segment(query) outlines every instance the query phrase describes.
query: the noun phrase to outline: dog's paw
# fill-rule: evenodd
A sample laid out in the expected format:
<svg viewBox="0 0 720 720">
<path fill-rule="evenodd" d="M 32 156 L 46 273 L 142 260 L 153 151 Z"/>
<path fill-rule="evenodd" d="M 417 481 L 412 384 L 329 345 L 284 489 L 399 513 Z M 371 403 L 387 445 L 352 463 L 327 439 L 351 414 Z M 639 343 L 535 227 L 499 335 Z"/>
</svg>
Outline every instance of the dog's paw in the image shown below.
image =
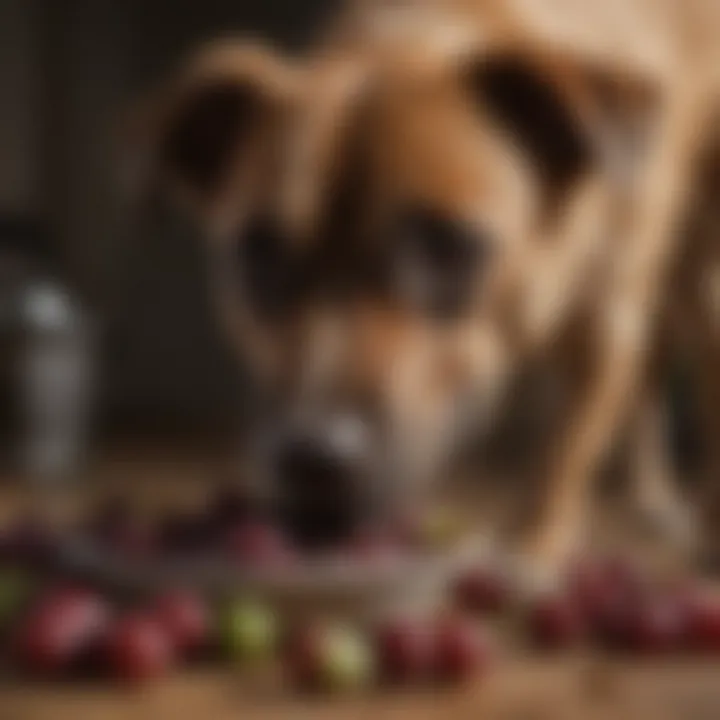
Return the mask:
<svg viewBox="0 0 720 720">
<path fill-rule="evenodd" d="M 562 588 L 566 580 L 570 565 L 569 561 L 558 556 L 550 556 L 532 549 L 525 549 L 521 548 L 504 556 L 502 563 L 505 568 L 519 603 L 525 604 L 545 595 L 554 594 Z"/>
</svg>

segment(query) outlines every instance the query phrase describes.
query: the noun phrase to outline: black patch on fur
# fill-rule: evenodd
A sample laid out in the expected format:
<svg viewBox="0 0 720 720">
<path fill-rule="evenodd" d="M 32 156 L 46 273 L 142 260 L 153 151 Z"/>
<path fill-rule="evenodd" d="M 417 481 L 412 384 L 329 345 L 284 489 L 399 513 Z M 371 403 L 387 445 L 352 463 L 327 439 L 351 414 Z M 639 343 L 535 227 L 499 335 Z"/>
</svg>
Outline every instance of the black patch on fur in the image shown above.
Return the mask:
<svg viewBox="0 0 720 720">
<path fill-rule="evenodd" d="M 174 119 L 166 135 L 161 154 L 162 165 L 169 173 L 203 194 L 209 194 L 217 190 L 238 143 L 245 137 L 256 119 L 258 107 L 258 99 L 256 89 L 226 81 L 202 87 L 186 99 L 180 112 Z"/>
<path fill-rule="evenodd" d="M 341 145 L 336 154 L 337 164 L 331 177 L 324 209 L 322 225 L 320 234 L 323 240 L 330 243 L 355 244 L 361 240 L 366 218 L 372 184 L 371 152 L 372 144 L 372 134 L 369 127 L 371 116 L 370 99 L 366 97 L 362 99 L 346 121 Z"/>
<path fill-rule="evenodd" d="M 568 105 L 551 81 L 522 59 L 514 57 L 490 58 L 472 68 L 471 81 L 474 91 L 493 115 L 508 129 L 519 146 L 531 157 L 548 189 L 556 193 L 563 190 L 587 168 L 592 159 L 591 146 Z"/>
</svg>

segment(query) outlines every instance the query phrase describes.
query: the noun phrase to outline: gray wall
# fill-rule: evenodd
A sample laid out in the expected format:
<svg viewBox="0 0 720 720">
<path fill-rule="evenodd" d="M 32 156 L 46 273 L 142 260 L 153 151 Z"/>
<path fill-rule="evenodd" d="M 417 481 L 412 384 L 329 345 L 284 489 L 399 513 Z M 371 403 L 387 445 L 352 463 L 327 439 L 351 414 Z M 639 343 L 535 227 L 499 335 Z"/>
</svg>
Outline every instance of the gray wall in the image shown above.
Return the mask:
<svg viewBox="0 0 720 720">
<path fill-rule="evenodd" d="M 0 0 L 0 207 L 30 210 L 46 218 L 62 251 L 63 271 L 89 300 L 101 319 L 106 416 L 135 426 L 168 423 L 209 426 L 227 424 L 233 416 L 241 389 L 235 364 L 216 335 L 206 297 L 200 248 L 188 229 L 169 223 L 140 223 L 119 196 L 114 151 L 118 120 L 135 95 L 169 68 L 194 44 L 219 34 L 240 31 L 270 35 L 291 47 L 302 45 L 322 17 L 335 3 L 330 0 L 263 0 L 259 2 L 231 0 Z"/>
</svg>

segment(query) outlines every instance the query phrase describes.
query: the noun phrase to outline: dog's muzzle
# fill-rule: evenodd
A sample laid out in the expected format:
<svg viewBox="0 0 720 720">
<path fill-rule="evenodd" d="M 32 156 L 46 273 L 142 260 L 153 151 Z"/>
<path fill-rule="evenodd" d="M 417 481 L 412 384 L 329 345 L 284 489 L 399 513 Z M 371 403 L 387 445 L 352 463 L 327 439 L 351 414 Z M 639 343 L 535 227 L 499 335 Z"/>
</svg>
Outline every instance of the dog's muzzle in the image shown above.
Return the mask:
<svg viewBox="0 0 720 720">
<path fill-rule="evenodd" d="M 372 446 L 369 429 L 364 421 L 352 416 L 337 416 L 322 422 L 295 427 L 284 432 L 276 443 L 273 460 L 277 501 L 284 523 L 299 543 L 309 546 L 333 545 L 346 540 L 369 519 L 375 507 L 376 484 L 371 469 Z"/>
</svg>

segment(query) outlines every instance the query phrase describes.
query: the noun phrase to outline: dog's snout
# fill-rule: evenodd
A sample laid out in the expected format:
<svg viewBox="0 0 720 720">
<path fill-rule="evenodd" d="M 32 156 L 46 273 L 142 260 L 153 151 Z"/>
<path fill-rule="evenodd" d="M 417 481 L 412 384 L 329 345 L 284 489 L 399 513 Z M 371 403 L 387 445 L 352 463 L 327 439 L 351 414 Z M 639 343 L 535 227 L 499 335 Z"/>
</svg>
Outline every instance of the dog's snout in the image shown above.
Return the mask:
<svg viewBox="0 0 720 720">
<path fill-rule="evenodd" d="M 280 450 L 278 460 L 278 474 L 285 487 L 294 494 L 307 492 L 314 493 L 319 491 L 323 493 L 337 491 L 348 483 L 352 474 L 351 462 L 344 454 L 334 447 L 324 438 L 319 438 L 299 436 L 290 438 Z"/>
<path fill-rule="evenodd" d="M 340 421 L 324 431 L 298 431 L 287 434 L 278 445 L 275 462 L 279 497 L 288 525 L 298 539 L 308 544 L 329 544 L 346 538 L 361 523 L 369 504 L 369 480 L 367 476 L 367 459 L 369 450 L 362 425 L 345 423 Z"/>
</svg>

